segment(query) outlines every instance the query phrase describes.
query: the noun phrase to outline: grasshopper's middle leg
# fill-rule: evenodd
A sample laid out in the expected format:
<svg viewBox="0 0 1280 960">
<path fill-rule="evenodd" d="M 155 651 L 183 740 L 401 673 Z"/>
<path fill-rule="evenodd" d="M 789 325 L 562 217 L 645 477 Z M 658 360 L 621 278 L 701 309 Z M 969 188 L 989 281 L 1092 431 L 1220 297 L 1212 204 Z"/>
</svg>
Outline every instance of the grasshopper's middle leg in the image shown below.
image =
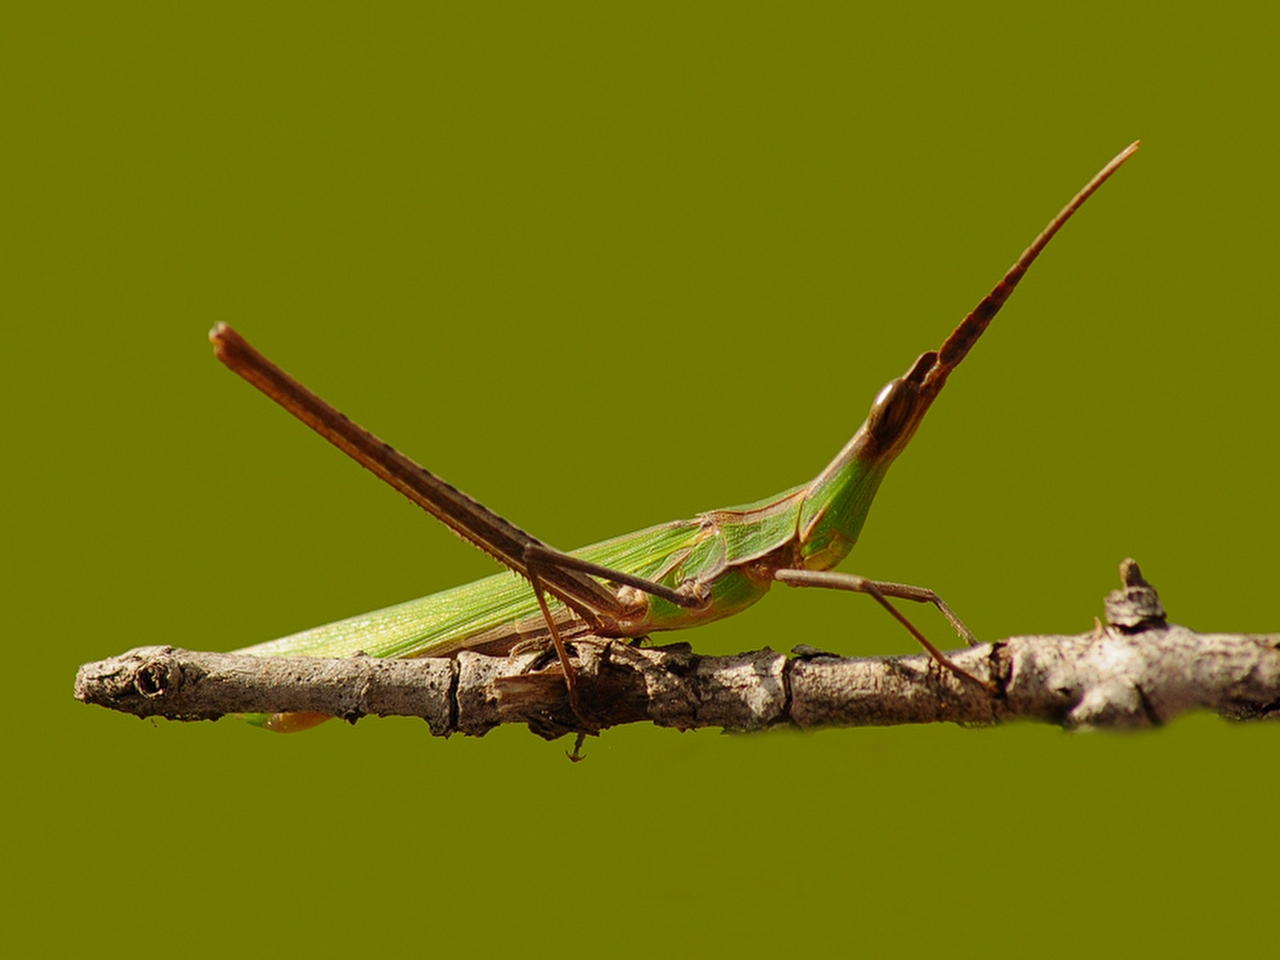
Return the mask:
<svg viewBox="0 0 1280 960">
<path fill-rule="evenodd" d="M 540 542 L 533 542 L 525 547 L 523 555 L 525 573 L 532 586 L 564 673 L 570 706 L 576 716 L 594 732 L 595 726 L 583 713 L 578 695 L 576 670 L 568 656 L 566 647 L 554 618 L 547 604 L 540 572 L 549 569 L 566 569 L 588 574 L 662 598 L 684 607 L 699 607 L 707 602 L 706 597 L 674 589 L 663 584 L 577 558 Z M 585 606 L 573 605 L 579 614 L 597 629 L 600 622 L 595 612 L 585 605 L 590 602 L 585 598 L 560 597 L 567 602 L 576 599 Z M 617 609 L 597 612 L 622 613 L 621 600 Z"/>
</svg>

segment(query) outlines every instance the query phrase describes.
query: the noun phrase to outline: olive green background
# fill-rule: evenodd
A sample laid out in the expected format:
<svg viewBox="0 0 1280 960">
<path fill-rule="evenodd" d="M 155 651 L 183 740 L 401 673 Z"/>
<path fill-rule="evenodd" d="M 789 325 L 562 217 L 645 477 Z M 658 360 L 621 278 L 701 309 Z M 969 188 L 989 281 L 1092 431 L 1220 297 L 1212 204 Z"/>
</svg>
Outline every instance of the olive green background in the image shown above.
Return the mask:
<svg viewBox="0 0 1280 960">
<path fill-rule="evenodd" d="M 982 636 L 1089 630 L 1124 556 L 1137 557 L 1176 620 L 1204 630 L 1280 631 L 1275 601 L 1277 96 L 1274 17 L 1256 6 L 1078 3 L 1036 9 L 1010 3 L 906 5 L 147 5 L 9 8 L 2 52 L 5 502 L 4 920 L 7 942 L 46 952 L 247 956 L 487 952 L 640 955 L 828 949 L 874 954 L 893 947 L 965 955 L 1273 948 L 1279 728 L 1189 717 L 1148 735 L 1072 735 L 1026 724 L 978 731 L 947 727 L 734 736 L 627 727 L 588 744 L 586 764 L 514 727 L 478 740 L 434 740 L 421 722 L 368 720 L 281 738 L 238 724 L 143 723 L 71 700 L 76 665 L 153 642 L 226 650 L 467 581 L 495 568 L 215 364 L 205 331 L 223 319 L 348 413 L 516 522 L 563 548 L 776 491 L 814 475 L 855 429 L 880 386 L 941 340 L 1067 198 L 1128 141 L 1145 147 L 1060 236 L 961 370 L 886 483 L 847 570 L 936 587 Z M 910 639 L 862 597 L 781 591 L 741 617 L 685 636 L 706 653 L 813 643 L 860 656 L 914 651 Z M 919 623 L 945 639 L 942 619 L 924 612 Z"/>
</svg>

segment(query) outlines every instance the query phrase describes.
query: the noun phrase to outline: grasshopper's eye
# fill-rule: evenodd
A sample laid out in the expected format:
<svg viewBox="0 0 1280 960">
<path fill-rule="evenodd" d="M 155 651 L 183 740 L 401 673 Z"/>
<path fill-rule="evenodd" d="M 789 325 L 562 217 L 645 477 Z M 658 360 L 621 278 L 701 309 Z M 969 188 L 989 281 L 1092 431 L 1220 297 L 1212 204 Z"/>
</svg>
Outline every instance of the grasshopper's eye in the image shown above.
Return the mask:
<svg viewBox="0 0 1280 960">
<path fill-rule="evenodd" d="M 895 389 L 901 385 L 901 379 L 895 379 L 884 386 L 881 391 L 877 394 L 872 406 L 873 412 L 877 409 L 883 408 L 888 402 Z"/>
<path fill-rule="evenodd" d="M 910 438 L 930 403 L 929 399 L 936 391 L 930 392 L 927 387 L 928 380 L 936 365 L 937 353 L 932 351 L 922 354 L 905 374 L 886 385 L 876 397 L 866 423 L 867 430 L 883 453 L 895 447 L 900 449 Z"/>
<path fill-rule="evenodd" d="M 905 378 L 891 380 L 876 397 L 867 420 L 867 428 L 881 448 L 892 446 L 898 438 L 914 424 L 919 394 L 917 384 Z"/>
</svg>

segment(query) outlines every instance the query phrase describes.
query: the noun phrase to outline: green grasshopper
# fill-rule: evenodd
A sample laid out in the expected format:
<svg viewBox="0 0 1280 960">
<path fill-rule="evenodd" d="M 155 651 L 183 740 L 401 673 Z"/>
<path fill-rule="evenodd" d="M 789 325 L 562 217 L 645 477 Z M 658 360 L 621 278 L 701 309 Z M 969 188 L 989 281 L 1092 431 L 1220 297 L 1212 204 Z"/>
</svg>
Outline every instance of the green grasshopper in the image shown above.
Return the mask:
<svg viewBox="0 0 1280 960">
<path fill-rule="evenodd" d="M 550 641 L 558 656 L 572 711 L 590 728 L 577 693 L 576 671 L 565 642 L 584 637 L 642 638 L 656 632 L 693 627 L 741 612 L 764 596 L 775 582 L 801 587 L 821 587 L 867 593 L 903 623 L 939 664 L 966 680 L 986 685 L 957 666 L 926 638 L 887 598 L 934 604 L 970 645 L 978 641 L 933 590 L 832 571 L 855 545 L 873 499 L 890 465 L 901 454 L 953 369 L 962 361 L 1047 243 L 1090 195 L 1138 149 L 1137 141 L 1111 160 L 1053 219 L 990 292 L 956 328 L 937 351 L 927 352 L 876 396 L 867 419 L 830 464 L 814 480 L 752 504 L 716 510 L 631 533 L 570 552 L 561 552 L 517 527 L 358 426 L 265 358 L 225 323 L 210 332 L 217 359 L 459 535 L 519 574 L 501 573 L 459 587 L 243 649 L 241 653 L 266 656 L 348 657 L 360 652 L 377 657 L 449 656 L 466 649 L 501 656 L 519 646 Z M 303 729 L 324 717 L 281 713 L 258 721 L 277 730 Z"/>
</svg>

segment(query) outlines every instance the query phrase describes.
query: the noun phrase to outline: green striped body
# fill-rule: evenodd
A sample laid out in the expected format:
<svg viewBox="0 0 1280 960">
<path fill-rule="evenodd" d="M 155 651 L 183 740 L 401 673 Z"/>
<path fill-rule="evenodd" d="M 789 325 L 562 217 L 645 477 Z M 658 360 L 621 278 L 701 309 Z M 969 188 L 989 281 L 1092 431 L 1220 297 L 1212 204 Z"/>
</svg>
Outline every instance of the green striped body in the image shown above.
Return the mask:
<svg viewBox="0 0 1280 960">
<path fill-rule="evenodd" d="M 852 549 L 880 477 L 864 473 L 856 459 L 834 473 L 830 467 L 818 480 L 757 503 L 704 513 L 695 518 L 645 529 L 573 551 L 577 557 L 675 587 L 692 580 L 710 591 L 710 602 L 697 610 L 685 608 L 650 596 L 643 616 L 618 623 L 617 635 L 628 637 L 695 626 L 738 613 L 761 598 L 771 586 L 773 569 L 802 565 L 811 569 L 829 569 Z M 504 653 L 523 640 L 547 637 L 546 625 L 527 580 L 509 570 L 465 585 L 243 649 L 237 652 L 266 656 L 348 657 L 360 651 L 375 657 L 448 656 L 466 648 L 492 654 Z M 585 624 L 559 603 L 551 604 L 560 631 L 569 638 L 588 632 Z"/>
</svg>

